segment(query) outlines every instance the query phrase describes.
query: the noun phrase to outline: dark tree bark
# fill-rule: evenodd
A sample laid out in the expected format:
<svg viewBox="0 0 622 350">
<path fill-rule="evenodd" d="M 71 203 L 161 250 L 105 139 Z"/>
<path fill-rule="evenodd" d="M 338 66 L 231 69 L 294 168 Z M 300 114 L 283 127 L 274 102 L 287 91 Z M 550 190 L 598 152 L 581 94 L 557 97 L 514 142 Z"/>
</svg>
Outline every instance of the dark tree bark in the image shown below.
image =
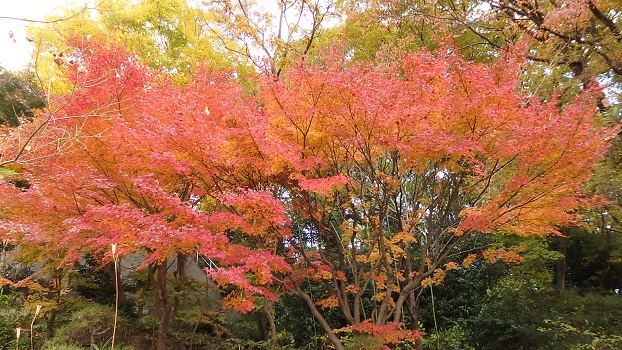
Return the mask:
<svg viewBox="0 0 622 350">
<path fill-rule="evenodd" d="M 167 264 L 164 262 L 157 266 L 157 275 L 154 292 L 156 309 L 160 322 L 157 334 L 157 350 L 167 350 L 167 335 L 173 306 L 168 298 L 166 274 L 167 274 Z"/>
<path fill-rule="evenodd" d="M 277 345 L 277 333 L 276 326 L 272 312 L 273 310 L 272 303 L 264 299 L 263 310 L 267 320 L 269 328 L 271 345 L 270 346 L 271 349 L 276 349 Z"/>
<path fill-rule="evenodd" d="M 557 291 L 560 295 L 564 293 L 565 289 L 565 283 L 567 267 L 567 258 L 566 260 L 567 249 L 569 245 L 569 236 L 561 236 L 557 239 L 559 240 L 557 250 L 562 256 L 557 262 L 556 267 L 556 287 Z M 567 234 L 569 230 L 564 230 L 563 234 Z"/>
</svg>

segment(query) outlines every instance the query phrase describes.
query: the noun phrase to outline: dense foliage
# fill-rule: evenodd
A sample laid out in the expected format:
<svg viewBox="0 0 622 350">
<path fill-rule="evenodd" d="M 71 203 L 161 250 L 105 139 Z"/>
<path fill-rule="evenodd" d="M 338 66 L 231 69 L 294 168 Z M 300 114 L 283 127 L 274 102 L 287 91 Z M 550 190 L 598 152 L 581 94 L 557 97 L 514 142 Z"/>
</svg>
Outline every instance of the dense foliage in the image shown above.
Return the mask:
<svg viewBox="0 0 622 350">
<path fill-rule="evenodd" d="M 360 2 L 279 2 L 277 22 L 252 1 L 211 1 L 201 6 L 154 0 L 135 3 L 109 0 L 71 20 L 49 23 L 60 36 L 45 32 L 38 41 L 42 64 L 51 68 L 38 76 L 48 80 L 46 105 L 25 104 L 23 123 L 3 125 L 0 232 L 3 240 L 2 295 L 13 323 L 2 318 L 0 336 L 15 348 L 15 330 L 32 332 L 29 345 L 47 348 L 106 346 L 167 349 L 179 344 L 221 348 L 464 349 L 617 348 L 622 341 L 619 309 L 620 267 L 618 149 L 615 104 L 617 62 L 602 61 L 602 51 L 615 44 L 617 20 L 591 4 L 593 34 L 566 46 L 575 49 L 600 34 L 604 43 L 584 59 L 600 69 L 568 73 L 545 57 L 570 31 L 559 22 L 578 4 L 531 9 L 543 15 L 524 14 L 537 25 L 511 27 L 528 3 L 492 5 L 488 10 L 476 3 Z M 267 35 L 265 25 L 278 22 L 276 35 Z M 608 73 L 613 84 L 609 91 L 600 86 Z M 322 25 L 347 14 L 331 29 Z M 565 82 L 556 91 L 543 82 Z M 418 13 L 420 22 L 412 21 L 403 13 Z M 480 51 L 472 40 L 485 40 Z M 298 24 L 286 20 L 297 13 Z M 516 40 L 526 32 L 532 39 Z M 436 36 L 431 28 L 442 23 Z"/>
</svg>

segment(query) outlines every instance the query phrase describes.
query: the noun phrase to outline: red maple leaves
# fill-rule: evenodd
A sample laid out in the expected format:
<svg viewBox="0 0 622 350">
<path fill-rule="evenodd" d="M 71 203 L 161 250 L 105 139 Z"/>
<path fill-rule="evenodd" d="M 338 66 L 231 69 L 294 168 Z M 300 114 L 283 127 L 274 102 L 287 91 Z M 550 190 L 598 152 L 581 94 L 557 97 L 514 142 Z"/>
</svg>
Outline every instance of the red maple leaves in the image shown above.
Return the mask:
<svg viewBox="0 0 622 350">
<path fill-rule="evenodd" d="M 452 47 L 406 55 L 402 61 L 383 64 L 353 64 L 334 56 L 317 66 L 302 64 L 290 67 L 281 79 L 261 79 L 259 95 L 245 94 L 232 74 L 198 68 L 193 82 L 185 86 L 176 86 L 166 73 L 150 70 L 129 53 L 112 44 L 74 39 L 70 42 L 75 48 L 67 78 L 76 91 L 53 107 L 47 128 L 37 136 L 37 153 L 26 154 L 27 165 L 15 176 L 27 179 L 31 187 L 25 191 L 3 182 L 3 237 L 19 244 L 47 243 L 45 250 L 63 255 L 68 263 L 87 251 L 106 256 L 111 244 L 117 244 L 120 255 L 141 251 L 148 252 L 145 264 L 161 262 L 178 253 L 199 253 L 220 264 L 207 273 L 221 285 L 236 285 L 239 289 L 228 298 L 229 304 L 245 312 L 253 308 L 252 296 L 260 294 L 274 300 L 277 296 L 270 288 L 278 276 L 290 276 L 286 288 L 298 288 L 296 272 L 311 274 L 315 280 L 334 284 L 334 298 L 347 314 L 351 294 L 359 300 L 373 278 L 389 293 L 379 326 L 351 316 L 347 319 L 357 331 L 373 334 L 393 343 L 412 334 L 397 332 L 394 323 L 387 323 L 396 302 L 389 297 L 397 279 L 405 284 L 400 299 L 437 271 L 447 252 L 422 258 L 424 266 L 390 268 L 388 261 L 406 256 L 413 245 L 424 244 L 435 234 L 450 250 L 460 236 L 475 232 L 503 232 L 529 236 L 553 233 L 556 227 L 574 221 L 577 209 L 585 204 L 580 187 L 599 159 L 615 130 L 596 128 L 589 119 L 595 113 L 589 92 L 561 110 L 557 101 L 540 102 L 515 92 L 517 64 L 507 57 L 488 65 L 465 62 Z M 305 244 L 290 231 L 293 217 L 307 218 L 317 239 Z M 331 260 L 330 249 L 341 249 L 338 264 Z M 346 258 L 354 262 L 352 272 L 345 267 Z"/>
</svg>

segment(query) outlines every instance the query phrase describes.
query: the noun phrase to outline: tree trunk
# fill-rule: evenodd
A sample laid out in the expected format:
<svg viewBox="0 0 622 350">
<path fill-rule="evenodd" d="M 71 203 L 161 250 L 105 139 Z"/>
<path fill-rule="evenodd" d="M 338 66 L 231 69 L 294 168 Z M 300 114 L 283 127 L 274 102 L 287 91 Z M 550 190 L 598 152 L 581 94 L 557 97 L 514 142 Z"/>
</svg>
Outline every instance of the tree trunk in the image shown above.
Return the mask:
<svg viewBox="0 0 622 350">
<path fill-rule="evenodd" d="M 157 334 L 157 350 L 167 350 L 167 336 L 169 325 L 172 308 L 172 305 L 167 294 L 167 281 L 166 277 L 167 271 L 167 266 L 166 261 L 157 266 L 157 278 L 154 291 L 154 295 L 156 300 L 156 308 L 160 321 Z"/>
<path fill-rule="evenodd" d="M 175 292 L 182 297 L 174 299 L 173 319 L 178 320 L 175 324 L 173 329 L 178 330 L 181 326 L 181 318 L 178 317 L 178 313 L 182 306 L 180 301 L 185 300 L 185 282 L 187 278 L 186 265 L 188 260 L 189 254 L 179 253 L 177 255 L 177 264 L 174 276 L 177 282 L 175 285 Z"/>
<path fill-rule="evenodd" d="M 315 319 L 318 321 L 326 333 L 329 339 L 334 346 L 336 350 L 345 350 L 339 339 L 334 332 L 330 326 L 323 317 L 315 305 L 313 301 L 309 295 L 303 291 L 298 288 L 295 292 L 296 295 L 302 299 L 306 303 Z"/>
<path fill-rule="evenodd" d="M 560 295 L 564 293 L 565 289 L 565 282 L 567 267 L 567 261 L 566 256 L 569 243 L 569 236 L 560 236 L 557 251 L 563 256 L 556 262 L 556 289 Z M 568 233 L 565 229 L 564 235 Z"/>
<path fill-rule="evenodd" d="M 54 336 L 55 321 L 58 314 L 57 310 L 56 309 L 52 309 L 49 313 L 46 324 L 46 339 L 50 339 Z"/>
<path fill-rule="evenodd" d="M 57 317 L 61 308 L 61 300 L 62 294 L 61 292 L 63 284 L 62 281 L 63 272 L 60 270 L 55 270 L 54 273 L 55 288 L 54 292 L 55 296 L 55 307 L 51 310 L 46 326 L 46 335 L 47 339 L 52 338 L 54 334 L 55 322 Z"/>
<path fill-rule="evenodd" d="M 127 299 L 126 295 L 124 291 L 123 285 L 121 282 L 120 270 L 119 269 L 119 274 L 116 273 L 114 268 L 114 264 L 107 264 L 104 266 L 104 270 L 114 284 L 112 285 L 116 288 L 118 284 L 118 299 L 120 304 L 124 303 Z"/>
<path fill-rule="evenodd" d="M 272 312 L 273 310 L 272 303 L 264 298 L 264 302 L 263 309 L 265 315 L 269 326 L 271 344 L 270 345 L 270 349 L 276 349 L 277 345 L 277 333 L 276 326 Z"/>
<path fill-rule="evenodd" d="M 353 300 L 353 312 L 354 322 L 356 323 L 360 323 L 361 321 L 361 293 L 357 292 L 354 297 Z"/>
<path fill-rule="evenodd" d="M 395 306 L 395 312 L 393 316 L 393 322 L 401 322 L 401 313 L 404 303 L 408 300 L 410 301 L 411 294 L 413 294 L 417 287 L 421 285 L 422 278 L 418 276 L 407 284 L 403 287 L 397 300 Z"/>
<path fill-rule="evenodd" d="M 392 299 L 391 295 L 393 291 L 393 282 L 392 277 L 388 279 L 386 294 L 384 298 L 377 316 L 376 324 L 380 325 L 384 325 L 388 319 L 390 310 L 389 309 L 389 304 Z"/>
<path fill-rule="evenodd" d="M 415 331 L 420 331 L 419 324 L 418 312 L 418 308 L 422 294 L 423 294 L 424 288 L 421 288 L 415 298 L 414 290 L 408 295 L 408 309 L 412 319 L 411 329 Z M 415 340 L 415 350 L 423 350 L 423 344 L 420 337 Z"/>
</svg>

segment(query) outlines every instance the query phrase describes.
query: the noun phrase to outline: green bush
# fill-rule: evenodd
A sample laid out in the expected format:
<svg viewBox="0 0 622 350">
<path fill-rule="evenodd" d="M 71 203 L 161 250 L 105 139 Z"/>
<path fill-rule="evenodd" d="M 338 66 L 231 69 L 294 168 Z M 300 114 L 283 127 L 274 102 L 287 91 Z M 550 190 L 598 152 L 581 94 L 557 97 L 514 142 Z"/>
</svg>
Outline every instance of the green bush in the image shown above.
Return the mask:
<svg viewBox="0 0 622 350">
<path fill-rule="evenodd" d="M 43 349 L 48 350 L 83 350 L 83 348 L 73 345 L 48 345 L 48 343 L 45 344 Z"/>
<path fill-rule="evenodd" d="M 588 350 L 597 349 L 605 350 L 622 349 L 622 297 L 615 294 L 588 292 L 581 294 L 569 289 L 563 296 L 553 301 L 550 316 L 544 320 L 544 325 L 537 329 L 544 334 L 556 344 L 556 349 L 584 349 Z M 548 349 L 552 347 L 542 346 L 541 349 Z"/>
<path fill-rule="evenodd" d="M 30 316 L 27 310 L 24 306 L 24 301 L 20 293 L 4 294 L 4 290 L 0 288 L 0 350 L 8 350 L 15 349 L 16 332 L 16 328 L 21 327 L 23 330 L 30 321 Z M 20 344 L 25 343 L 28 339 L 21 339 Z M 28 347 L 30 344 L 28 340 Z"/>
<path fill-rule="evenodd" d="M 342 339 L 344 347 L 348 350 L 377 350 L 382 349 L 383 345 L 382 341 L 374 337 L 369 335 L 354 334 L 350 336 Z"/>
<path fill-rule="evenodd" d="M 44 349 L 73 349 L 73 347 L 103 349 L 109 347 L 112 336 L 114 320 L 114 310 L 108 307 L 96 304 L 90 304 L 72 313 L 71 317 L 68 323 L 59 328 L 56 332 L 55 336 L 44 344 Z M 123 332 L 119 329 L 126 323 L 120 320 L 116 335 L 116 346 L 122 343 L 122 336 Z"/>
<path fill-rule="evenodd" d="M 469 345 L 468 346 L 469 338 L 466 330 L 458 325 L 456 325 L 446 330 L 441 330 L 437 333 L 433 333 L 423 338 L 424 345 L 424 349 L 429 350 L 474 350 L 475 348 Z"/>
</svg>

